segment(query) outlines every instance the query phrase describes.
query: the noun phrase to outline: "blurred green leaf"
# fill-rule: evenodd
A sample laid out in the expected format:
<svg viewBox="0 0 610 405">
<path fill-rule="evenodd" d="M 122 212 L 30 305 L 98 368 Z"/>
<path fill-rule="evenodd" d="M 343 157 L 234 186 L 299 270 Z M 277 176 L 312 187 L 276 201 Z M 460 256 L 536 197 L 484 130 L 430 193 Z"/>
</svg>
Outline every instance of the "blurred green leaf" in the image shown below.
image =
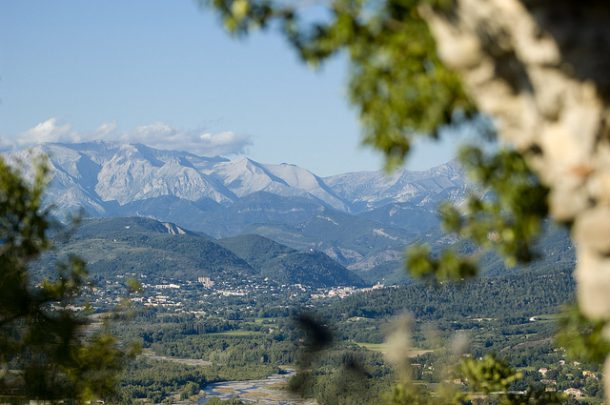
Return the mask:
<svg viewBox="0 0 610 405">
<path fill-rule="evenodd" d="M 610 352 L 610 343 L 604 336 L 604 330 L 607 326 L 608 322 L 604 320 L 598 320 L 594 321 L 587 318 L 581 312 L 576 304 L 572 304 L 563 308 L 562 312 L 557 324 L 558 330 L 556 337 L 556 342 L 559 347 L 563 347 L 571 357 L 580 361 L 588 361 L 596 363 L 603 363 Z"/>
<path fill-rule="evenodd" d="M 76 306 L 76 301 L 88 284 L 86 266 L 82 259 L 72 256 L 57 265 L 54 272 L 49 271 L 50 276 L 35 285 L 29 274 L 29 265 L 51 246 L 46 234 L 51 224 L 49 217 L 49 208 L 43 208 L 42 203 L 48 172 L 45 160 L 41 158 L 34 167 L 32 180 L 27 180 L 19 166 L 11 167 L 0 157 L 0 364 L 21 373 L 0 373 L 0 396 L 17 402 L 32 398 L 47 400 L 71 400 L 79 402 L 112 395 L 116 387 L 116 376 L 132 353 L 124 351 L 114 337 L 102 329 L 91 328 L 87 307 L 81 311 Z"/>
</svg>

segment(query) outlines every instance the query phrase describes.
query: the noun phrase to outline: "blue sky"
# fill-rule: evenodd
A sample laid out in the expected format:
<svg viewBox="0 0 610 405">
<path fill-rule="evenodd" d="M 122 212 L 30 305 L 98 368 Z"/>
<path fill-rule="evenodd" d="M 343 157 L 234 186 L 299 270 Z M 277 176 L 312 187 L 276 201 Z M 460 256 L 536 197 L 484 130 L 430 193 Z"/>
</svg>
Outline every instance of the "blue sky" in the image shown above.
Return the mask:
<svg viewBox="0 0 610 405">
<path fill-rule="evenodd" d="M 256 160 L 267 163 L 289 162 L 305 167 L 321 175 L 360 170 L 377 170 L 383 162 L 379 155 L 359 145 L 360 131 L 356 114 L 348 104 L 346 96 L 347 61 L 339 57 L 318 71 L 313 71 L 302 64 L 280 36 L 274 33 L 256 34 L 244 40 L 231 39 L 222 29 L 216 17 L 192 0 L 3 0 L 0 4 L 0 136 L 11 141 L 25 144 L 39 140 L 79 140 L 100 138 L 139 141 L 162 147 L 174 146 L 199 152 L 244 152 Z M 408 167 L 421 170 L 452 158 L 455 142 L 446 142 L 439 146 L 423 146 L 414 156 Z"/>
</svg>

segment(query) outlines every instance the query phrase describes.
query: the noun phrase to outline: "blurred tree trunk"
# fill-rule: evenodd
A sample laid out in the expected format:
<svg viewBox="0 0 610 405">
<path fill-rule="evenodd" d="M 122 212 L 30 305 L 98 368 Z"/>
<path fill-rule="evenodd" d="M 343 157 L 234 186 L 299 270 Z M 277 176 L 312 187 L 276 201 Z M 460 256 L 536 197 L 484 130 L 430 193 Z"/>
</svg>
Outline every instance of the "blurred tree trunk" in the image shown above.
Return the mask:
<svg viewBox="0 0 610 405">
<path fill-rule="evenodd" d="M 531 166 L 550 189 L 549 207 L 553 218 L 570 225 L 577 250 L 577 296 L 581 310 L 590 318 L 607 320 L 610 316 L 610 117 L 610 7 L 607 1 L 580 1 L 458 0 L 450 11 L 443 13 L 424 6 L 420 12 L 428 22 L 437 43 L 439 55 L 444 62 L 459 73 L 467 90 L 481 111 L 494 118 L 501 139 L 527 155 Z M 610 358 L 605 362 L 605 392 L 610 394 Z"/>
</svg>

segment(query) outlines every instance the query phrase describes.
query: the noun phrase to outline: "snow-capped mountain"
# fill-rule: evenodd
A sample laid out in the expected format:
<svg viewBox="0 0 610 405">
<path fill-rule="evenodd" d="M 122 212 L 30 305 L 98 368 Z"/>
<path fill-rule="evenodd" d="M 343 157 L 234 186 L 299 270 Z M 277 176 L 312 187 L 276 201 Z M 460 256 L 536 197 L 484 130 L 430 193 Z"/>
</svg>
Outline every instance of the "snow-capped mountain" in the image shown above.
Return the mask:
<svg viewBox="0 0 610 405">
<path fill-rule="evenodd" d="M 138 201 L 166 196 L 171 196 L 188 201 L 207 199 L 222 204 L 230 204 L 242 197 L 259 192 L 265 192 L 282 196 L 311 198 L 336 209 L 347 211 L 350 205 L 339 197 L 317 176 L 307 170 L 289 164 L 265 165 L 243 157 L 234 161 L 218 157 L 203 157 L 184 152 L 159 150 L 139 144 L 120 144 L 100 142 L 78 144 L 43 144 L 33 148 L 12 153 L 10 158 L 25 161 L 30 161 L 34 155 L 48 154 L 53 178 L 48 196 L 61 210 L 81 207 L 92 213 L 103 214 L 108 204 L 117 204 L 121 206 Z"/>
<path fill-rule="evenodd" d="M 121 206 L 139 201 L 169 196 L 188 201 L 210 200 L 226 206 L 246 196 L 261 192 L 287 197 L 307 198 L 343 212 L 362 212 L 393 203 L 410 203 L 421 206 L 450 197 L 460 198 L 463 194 L 464 182 L 462 170 L 455 161 L 423 172 L 399 171 L 390 176 L 381 171 L 349 173 L 322 178 L 303 168 L 285 163 L 277 165 L 259 163 L 247 158 L 231 160 L 219 157 L 204 157 L 185 152 L 154 149 L 140 144 L 119 144 L 103 142 L 91 142 L 78 144 L 43 144 L 30 149 L 12 153 L 9 158 L 30 161 L 33 155 L 49 154 L 53 178 L 48 196 L 63 212 L 80 206 L 92 214 L 104 215 L 109 206 Z"/>
<path fill-rule="evenodd" d="M 119 146 L 112 158 L 103 162 L 98 173 L 95 191 L 103 201 L 116 201 L 121 205 L 134 201 L 170 195 L 191 201 L 207 198 L 221 203 L 232 201 L 232 197 L 223 186 L 210 179 L 193 165 L 188 156 L 165 155 L 161 154 L 156 150 L 140 145 L 125 144 Z"/>
<path fill-rule="evenodd" d="M 188 202 L 211 201 L 226 207 L 245 197 L 260 193 L 309 200 L 314 203 L 341 211 L 354 213 L 371 210 L 393 203 L 408 203 L 418 206 L 428 205 L 448 197 L 458 198 L 463 195 L 464 182 L 462 170 L 453 162 L 422 172 L 399 171 L 390 176 L 380 171 L 351 173 L 322 178 L 303 168 L 289 164 L 264 164 L 245 158 L 230 160 L 220 157 L 204 157 L 185 152 L 154 149 L 140 144 L 124 144 L 101 142 L 91 142 L 78 144 L 46 144 L 12 153 L 9 158 L 30 161 L 33 155 L 48 154 L 53 177 L 47 198 L 56 205 L 62 214 L 80 207 L 92 215 L 106 215 L 130 204 L 166 197 L 171 197 Z"/>
<path fill-rule="evenodd" d="M 203 172 L 208 167 L 226 160 L 222 158 L 206 158 L 183 152 L 166 151 L 154 149 L 138 144 L 118 144 L 102 142 L 93 142 L 78 144 L 43 144 L 30 149 L 15 152 L 10 155 L 11 160 L 30 161 L 35 155 L 48 155 L 52 178 L 48 193 L 48 197 L 62 214 L 80 207 L 90 214 L 102 215 L 108 212 L 109 207 L 117 204 L 121 206 L 130 202 L 169 195 L 188 200 L 210 199 L 221 203 L 231 201 L 236 197 L 221 184 L 210 178 Z"/>
<path fill-rule="evenodd" d="M 323 180 L 342 198 L 350 202 L 353 211 L 358 212 L 370 210 L 394 203 L 410 203 L 416 206 L 434 205 L 442 200 L 458 201 L 464 197 L 465 193 L 464 171 L 455 160 L 425 171 L 416 172 L 403 169 L 389 175 L 381 171 L 361 172 L 349 173 L 327 177 Z"/>
<path fill-rule="evenodd" d="M 217 165 L 207 171 L 210 176 L 217 179 L 221 182 L 238 197 L 246 196 L 258 192 L 265 192 L 287 197 L 315 197 L 334 208 L 344 211 L 349 210 L 349 205 L 339 197 L 325 184 L 323 180 L 309 171 L 294 165 L 287 164 L 273 165 L 265 165 L 246 158 L 241 158 L 234 161 L 226 162 Z"/>
</svg>

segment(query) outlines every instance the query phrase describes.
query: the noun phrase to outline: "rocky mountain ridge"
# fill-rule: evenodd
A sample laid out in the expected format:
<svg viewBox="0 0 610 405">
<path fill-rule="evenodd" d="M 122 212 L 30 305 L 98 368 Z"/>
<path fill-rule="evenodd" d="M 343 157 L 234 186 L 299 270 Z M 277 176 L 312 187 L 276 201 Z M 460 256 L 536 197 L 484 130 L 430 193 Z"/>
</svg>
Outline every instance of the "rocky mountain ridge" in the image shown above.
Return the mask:
<svg viewBox="0 0 610 405">
<path fill-rule="evenodd" d="M 440 198 L 452 197 L 457 200 L 463 195 L 464 183 L 463 171 L 456 162 L 451 162 L 426 171 L 416 172 L 400 170 L 389 176 L 381 171 L 349 173 L 323 178 L 306 169 L 290 164 L 263 164 L 244 157 L 232 161 L 222 157 L 204 157 L 185 152 L 155 149 L 141 144 L 121 144 L 100 141 L 76 144 L 49 143 L 11 153 L 9 158 L 28 161 L 35 155 L 48 155 L 53 177 L 48 194 L 62 214 L 81 206 L 89 216 L 105 216 L 129 204 L 157 198 L 170 197 L 192 202 L 206 201 L 228 206 L 245 197 L 262 192 L 282 197 L 309 200 L 315 204 L 352 214 L 370 210 L 394 203 L 410 203 L 420 206 L 430 205 Z"/>
</svg>

